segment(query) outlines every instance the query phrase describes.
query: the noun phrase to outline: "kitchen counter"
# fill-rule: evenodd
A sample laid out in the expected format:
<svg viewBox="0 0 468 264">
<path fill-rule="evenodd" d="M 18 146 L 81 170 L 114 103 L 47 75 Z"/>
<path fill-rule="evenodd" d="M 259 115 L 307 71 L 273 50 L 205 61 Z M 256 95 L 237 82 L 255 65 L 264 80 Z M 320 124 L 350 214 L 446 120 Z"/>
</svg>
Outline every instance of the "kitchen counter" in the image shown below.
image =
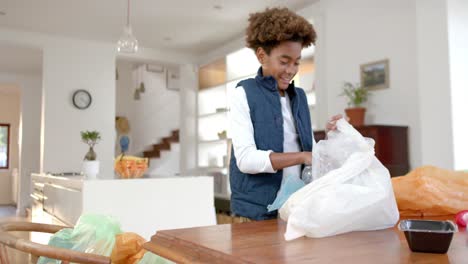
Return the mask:
<svg viewBox="0 0 468 264">
<path fill-rule="evenodd" d="M 147 239 L 158 230 L 212 225 L 216 225 L 216 219 L 213 199 L 214 195 L 213 177 L 194 176 L 134 179 L 84 180 L 81 176 L 69 176 L 63 177 L 41 174 L 31 174 L 33 190 L 31 196 L 34 200 L 32 216 L 34 222 L 45 222 L 40 219 L 35 219 L 35 216 L 42 217 L 44 212 L 56 218 L 64 224 L 73 226 L 82 213 L 94 213 L 115 216 L 121 224 L 122 230 L 137 233 Z M 56 224 L 61 222 L 51 222 Z"/>
<path fill-rule="evenodd" d="M 286 229 L 286 222 L 279 220 L 264 221 L 236 224 L 232 224 L 175 230 L 160 231 L 152 237 L 150 242 L 144 244 L 144 248 L 158 255 L 179 263 L 295 263 L 403 263 L 467 263 L 468 257 L 468 233 L 464 228 L 454 235 L 448 254 L 415 253 L 410 250 L 403 233 L 396 228 L 375 231 L 355 232 L 324 238 L 309 238 L 305 237 L 290 241 L 285 241 L 283 236 Z M 453 217 L 447 217 L 442 219 L 453 219 Z"/>
<path fill-rule="evenodd" d="M 31 178 L 33 182 L 39 182 L 44 183 L 53 184 L 77 190 L 81 190 L 83 185 L 84 177 L 82 176 L 54 176 L 50 174 L 31 173 Z"/>
</svg>

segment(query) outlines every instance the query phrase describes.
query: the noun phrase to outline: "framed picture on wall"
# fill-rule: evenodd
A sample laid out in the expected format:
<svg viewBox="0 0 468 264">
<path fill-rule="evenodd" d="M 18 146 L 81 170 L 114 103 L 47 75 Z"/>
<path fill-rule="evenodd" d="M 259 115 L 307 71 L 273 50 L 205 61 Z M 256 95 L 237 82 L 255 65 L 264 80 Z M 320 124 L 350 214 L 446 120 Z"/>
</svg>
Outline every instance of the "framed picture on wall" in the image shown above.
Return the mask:
<svg viewBox="0 0 468 264">
<path fill-rule="evenodd" d="M 168 90 L 172 90 L 179 91 L 180 87 L 180 78 L 179 74 L 176 70 L 168 69 L 166 71 L 166 86 Z"/>
<path fill-rule="evenodd" d="M 362 86 L 368 88 L 369 90 L 384 89 L 389 87 L 389 59 L 381 60 L 360 65 L 360 77 Z"/>
</svg>

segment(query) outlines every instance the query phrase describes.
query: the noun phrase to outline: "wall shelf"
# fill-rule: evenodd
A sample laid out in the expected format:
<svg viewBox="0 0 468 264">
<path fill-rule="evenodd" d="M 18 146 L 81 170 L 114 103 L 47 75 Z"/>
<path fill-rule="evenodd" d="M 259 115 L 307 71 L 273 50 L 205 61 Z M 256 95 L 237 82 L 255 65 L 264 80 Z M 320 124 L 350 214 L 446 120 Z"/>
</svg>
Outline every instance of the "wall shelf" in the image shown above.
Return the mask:
<svg viewBox="0 0 468 264">
<path fill-rule="evenodd" d="M 230 201 L 230 195 L 228 195 L 220 193 L 216 193 L 214 194 L 215 198 L 217 198 L 224 199 Z"/>
<path fill-rule="evenodd" d="M 225 111 L 221 112 L 215 112 L 203 114 L 199 115 L 198 118 L 204 118 L 216 116 L 221 115 L 225 115 L 230 111 Z"/>
<path fill-rule="evenodd" d="M 226 143 L 231 140 L 228 138 L 224 139 L 220 139 L 210 140 L 201 140 L 200 139 L 199 144 L 211 144 Z"/>
<path fill-rule="evenodd" d="M 228 171 L 227 172 L 228 168 L 224 167 L 216 166 L 205 166 L 201 167 L 198 167 L 198 171 L 203 172 L 218 172 L 223 174 L 226 175 Z"/>
</svg>

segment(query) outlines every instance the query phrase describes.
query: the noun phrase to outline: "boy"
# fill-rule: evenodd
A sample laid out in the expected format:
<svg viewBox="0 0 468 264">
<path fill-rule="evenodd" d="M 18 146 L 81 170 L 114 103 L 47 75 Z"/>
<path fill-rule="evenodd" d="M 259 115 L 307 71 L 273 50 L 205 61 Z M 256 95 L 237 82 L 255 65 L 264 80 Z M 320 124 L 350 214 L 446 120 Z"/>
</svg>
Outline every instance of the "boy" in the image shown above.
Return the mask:
<svg viewBox="0 0 468 264">
<path fill-rule="evenodd" d="M 272 8 L 258 13 L 250 14 L 249 25 L 246 31 L 246 41 L 249 48 L 253 49 L 261 65 L 255 78 L 247 79 L 239 82 L 233 95 L 231 107 L 231 133 L 233 148 L 230 165 L 231 203 L 231 210 L 235 216 L 234 222 L 244 222 L 252 220 L 262 220 L 271 219 L 277 217 L 277 212 L 267 213 L 267 205 L 273 202 L 280 187 L 283 176 L 300 175 L 302 164 L 311 165 L 313 140 L 309 109 L 304 91 L 294 86 L 293 78 L 298 71 L 302 49 L 316 42 L 316 34 L 311 24 L 302 17 L 285 8 Z M 327 125 L 327 129 L 335 129 L 335 121 L 342 117 L 338 115 L 333 117 Z"/>
</svg>

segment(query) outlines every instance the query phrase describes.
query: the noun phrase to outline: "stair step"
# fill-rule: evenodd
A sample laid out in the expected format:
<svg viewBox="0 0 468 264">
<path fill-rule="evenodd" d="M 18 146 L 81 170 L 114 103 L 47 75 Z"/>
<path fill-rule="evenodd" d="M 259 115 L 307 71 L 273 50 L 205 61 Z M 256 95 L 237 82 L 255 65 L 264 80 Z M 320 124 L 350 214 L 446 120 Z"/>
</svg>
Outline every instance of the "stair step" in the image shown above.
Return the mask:
<svg viewBox="0 0 468 264">
<path fill-rule="evenodd" d="M 162 138 L 161 142 L 158 144 L 154 144 L 152 149 L 147 151 L 143 151 L 143 156 L 147 158 L 160 158 L 161 156 L 161 151 L 167 151 L 171 150 L 171 144 L 179 143 L 179 130 L 172 130 L 170 136 Z"/>
<path fill-rule="evenodd" d="M 179 139 L 179 130 L 173 130 L 172 133 L 172 137 Z"/>
<path fill-rule="evenodd" d="M 160 156 L 160 150 L 153 150 L 149 151 L 145 151 L 143 152 L 143 156 L 147 158 L 159 158 Z"/>
<path fill-rule="evenodd" d="M 166 137 L 161 140 L 165 143 L 171 144 L 172 143 L 177 143 L 179 142 L 179 138 L 177 137 L 172 136 L 170 137 Z"/>
<path fill-rule="evenodd" d="M 159 150 L 157 151 L 166 150 L 170 150 L 170 142 L 164 142 L 164 141 L 161 143 L 153 145 L 153 150 Z"/>
</svg>

